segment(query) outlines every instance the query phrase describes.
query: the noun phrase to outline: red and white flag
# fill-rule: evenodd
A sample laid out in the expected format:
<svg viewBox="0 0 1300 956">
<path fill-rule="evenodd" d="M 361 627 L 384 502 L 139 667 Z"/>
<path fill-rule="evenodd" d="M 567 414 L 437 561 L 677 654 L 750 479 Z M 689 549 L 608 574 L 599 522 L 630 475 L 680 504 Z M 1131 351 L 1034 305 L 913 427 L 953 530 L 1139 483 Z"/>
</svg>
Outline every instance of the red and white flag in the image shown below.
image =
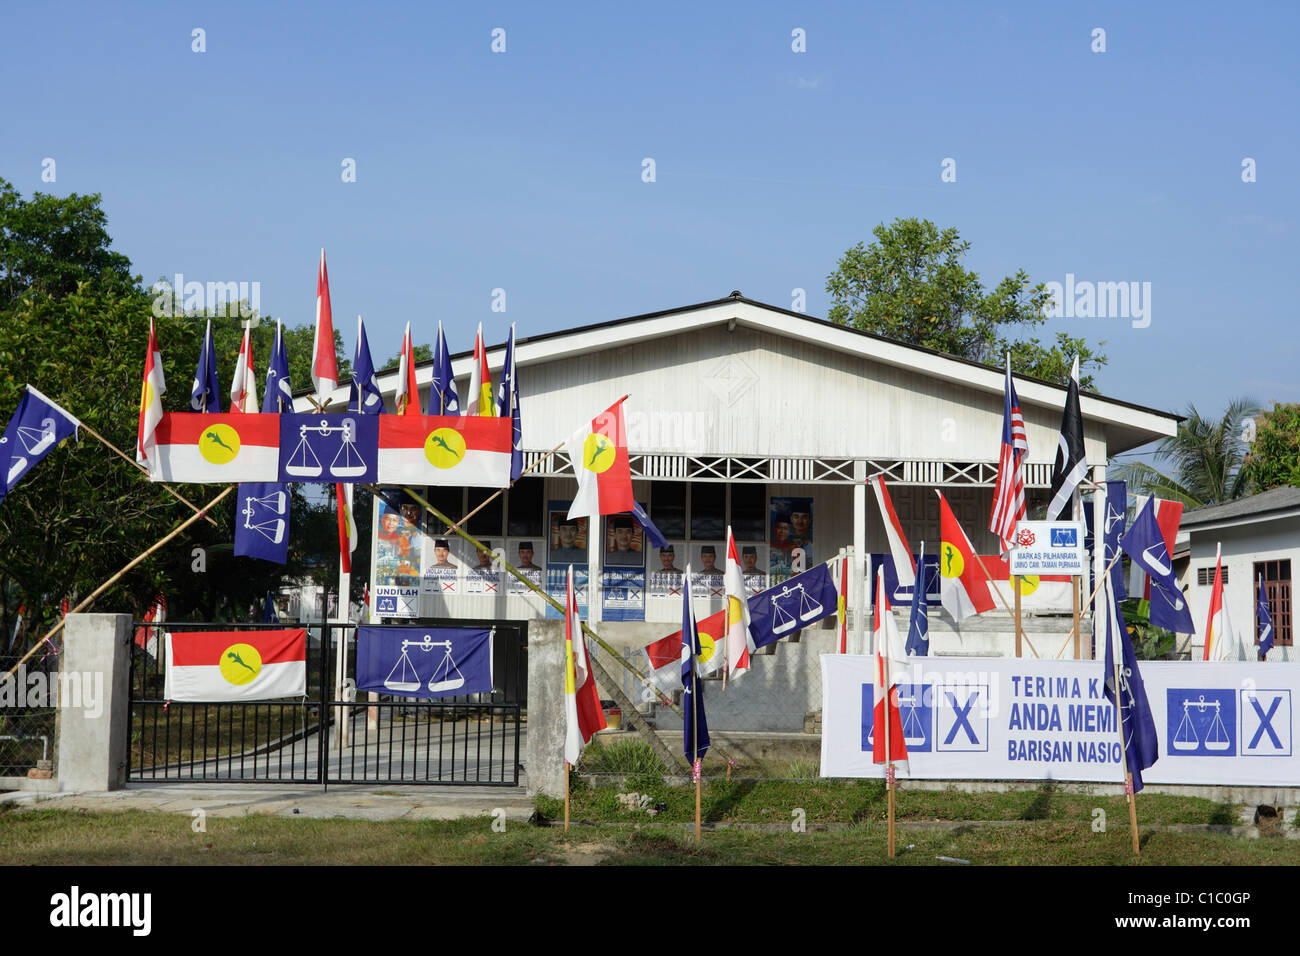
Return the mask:
<svg viewBox="0 0 1300 956">
<path fill-rule="evenodd" d="M 378 481 L 384 484 L 446 485 L 503 488 L 510 483 L 511 449 L 511 420 L 507 418 L 384 415 L 379 418 L 378 456 Z"/>
<path fill-rule="evenodd" d="M 579 616 L 573 582 L 573 568 L 571 564 L 568 569 L 566 592 L 565 697 L 566 730 L 564 758 L 571 766 L 577 763 L 583 747 L 597 731 L 605 728 L 606 723 L 592 672 L 588 660 L 586 641 Z"/>
<path fill-rule="evenodd" d="M 280 416 L 271 415 L 164 413 L 155 430 L 156 445 L 149 464 L 151 481 L 210 483 L 277 482 L 279 474 L 279 448 Z"/>
<path fill-rule="evenodd" d="M 629 397 L 625 395 L 589 423 L 576 430 L 565 443 L 579 489 L 568 513 L 568 519 L 633 512 L 635 505 L 631 481 L 626 428 L 621 404 Z"/>
<path fill-rule="evenodd" d="M 1167 554 L 1172 557 L 1184 506 L 1182 502 L 1155 498 L 1153 504 L 1156 520 L 1166 547 Z M 1127 592 L 1130 596 L 1150 600 L 1151 596 L 1151 585 L 1148 575 L 1143 571 L 1139 562 L 1133 561 L 1130 565 L 1130 572 Z M 1147 496 L 1136 496 L 1135 514 L 1140 514 L 1146 504 Z"/>
<path fill-rule="evenodd" d="M 1012 379 L 1009 352 L 1006 359 L 1004 395 L 1004 413 L 999 463 L 989 527 L 999 537 L 1004 553 L 1015 547 L 1016 523 L 1026 517 L 1023 463 L 1028 451 L 1025 425 Z"/>
<path fill-rule="evenodd" d="M 313 343 L 313 353 L 311 375 L 319 405 L 324 405 L 330 393 L 337 388 L 338 373 L 325 253 L 323 247 L 320 256 L 316 304 L 316 319 Z"/>
<path fill-rule="evenodd" d="M 422 414 L 415 374 L 415 362 L 409 321 L 406 326 L 399 358 L 399 370 L 395 393 L 397 415 L 418 416 Z"/>
<path fill-rule="evenodd" d="M 164 699 L 177 701 L 251 701 L 304 696 L 306 692 L 306 630 L 299 629 L 210 632 L 179 632 L 166 634 L 166 663 Z"/>
<path fill-rule="evenodd" d="M 246 326 L 232 380 L 231 391 L 231 412 L 240 413 L 256 413 L 260 411 L 251 345 L 250 329 Z"/>
<path fill-rule="evenodd" d="M 875 649 L 875 686 L 872 735 L 873 763 L 903 763 L 905 767 L 908 757 L 899 710 L 897 685 L 909 668 L 904 644 L 898 632 L 884 583 L 884 568 L 877 571 L 877 594 L 873 634 Z"/>
<path fill-rule="evenodd" d="M 142 626 L 136 629 L 134 636 L 134 643 L 143 649 L 151 656 L 157 657 L 157 650 L 159 629 L 157 625 L 164 623 L 166 618 L 166 603 L 165 596 L 159 591 L 142 619 Z"/>
<path fill-rule="evenodd" d="M 750 656 L 754 648 L 751 633 L 748 600 L 738 552 L 733 533 L 729 525 L 727 539 L 727 553 L 725 570 L 726 614 L 725 634 L 726 638 L 726 658 L 729 677 L 736 677 L 748 670 L 750 666 Z"/>
<path fill-rule="evenodd" d="M 356 551 L 358 536 L 357 529 L 353 514 L 353 484 L 336 483 L 336 489 L 340 554 L 340 569 L 343 574 L 351 574 L 352 552 Z"/>
<path fill-rule="evenodd" d="M 165 390 L 162 358 L 158 348 L 153 321 L 151 317 L 143 376 L 138 428 L 136 457 L 139 463 L 151 465 L 156 441 L 156 429 L 163 415 L 161 397 Z"/>
<path fill-rule="evenodd" d="M 480 416 L 495 416 L 496 411 L 492 385 L 487 359 L 481 324 L 480 322 L 475 341 L 473 363 L 471 373 L 470 394 L 465 415 Z"/>
<path fill-rule="evenodd" d="M 1221 546 L 1216 546 L 1216 565 L 1205 637 L 1203 661 L 1236 661 L 1241 659 L 1239 642 L 1229 620 L 1228 610 L 1223 591 Z"/>
<path fill-rule="evenodd" d="M 651 672 L 651 680 L 659 689 L 670 692 L 681 687 L 682 633 L 680 628 L 670 634 L 643 647 Z M 728 612 L 726 608 L 697 623 L 701 649 L 698 661 L 700 666 L 699 675 L 704 676 L 720 671 L 723 661 Z"/>
<path fill-rule="evenodd" d="M 880 474 L 868 480 L 874 491 L 880 508 L 887 539 L 894 564 L 899 588 L 914 588 L 916 573 L 915 560 L 908 545 L 884 480 L 884 475 Z"/>
<path fill-rule="evenodd" d="M 977 563 L 979 559 L 942 493 L 938 492 L 940 501 L 940 521 L 941 543 L 940 553 L 941 603 L 956 623 L 974 614 L 994 609 L 994 601 L 987 580 Z"/>
</svg>

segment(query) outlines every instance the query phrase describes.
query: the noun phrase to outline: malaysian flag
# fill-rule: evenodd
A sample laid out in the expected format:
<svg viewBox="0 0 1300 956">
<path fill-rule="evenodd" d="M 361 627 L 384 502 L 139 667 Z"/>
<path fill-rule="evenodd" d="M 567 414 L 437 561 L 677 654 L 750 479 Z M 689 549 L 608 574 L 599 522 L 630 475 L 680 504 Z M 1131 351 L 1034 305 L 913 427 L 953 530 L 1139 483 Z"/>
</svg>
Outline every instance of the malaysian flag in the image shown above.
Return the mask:
<svg viewBox="0 0 1300 956">
<path fill-rule="evenodd" d="M 1026 516 L 1023 463 L 1028 449 L 1025 426 L 1012 378 L 1009 352 L 1006 362 L 1004 413 L 1000 456 L 989 529 L 999 537 L 1004 553 L 1014 547 L 1016 523 Z"/>
</svg>

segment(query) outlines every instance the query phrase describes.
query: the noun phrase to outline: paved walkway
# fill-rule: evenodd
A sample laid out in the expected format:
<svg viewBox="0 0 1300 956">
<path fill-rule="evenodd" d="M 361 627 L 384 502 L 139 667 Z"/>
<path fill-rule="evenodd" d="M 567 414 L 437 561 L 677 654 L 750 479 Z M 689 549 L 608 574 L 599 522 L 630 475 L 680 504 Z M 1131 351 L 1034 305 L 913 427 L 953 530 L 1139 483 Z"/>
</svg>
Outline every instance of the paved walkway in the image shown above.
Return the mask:
<svg viewBox="0 0 1300 956">
<path fill-rule="evenodd" d="M 0 801 L 21 808 L 61 809 L 103 812 L 139 810 L 190 815 L 195 808 L 217 817 L 238 817 L 252 814 L 381 821 L 385 820 L 456 819 L 493 815 L 500 808 L 508 821 L 527 821 L 534 807 L 524 788 L 490 787 L 385 786 L 333 785 L 326 791 L 322 786 L 234 785 L 134 784 L 123 790 L 94 793 L 58 793 L 14 792 L 0 794 Z"/>
</svg>

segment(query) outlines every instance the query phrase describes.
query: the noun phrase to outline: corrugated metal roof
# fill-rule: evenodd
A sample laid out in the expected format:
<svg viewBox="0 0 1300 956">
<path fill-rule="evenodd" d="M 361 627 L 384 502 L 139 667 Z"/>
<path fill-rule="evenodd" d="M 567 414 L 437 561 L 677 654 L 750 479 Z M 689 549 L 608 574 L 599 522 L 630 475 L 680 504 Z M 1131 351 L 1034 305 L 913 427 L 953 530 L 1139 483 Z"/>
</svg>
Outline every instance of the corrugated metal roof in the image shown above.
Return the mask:
<svg viewBox="0 0 1300 956">
<path fill-rule="evenodd" d="M 1265 492 L 1231 501 L 1199 507 L 1185 512 L 1182 519 L 1182 527 L 1200 525 L 1296 509 L 1300 509 L 1300 487 L 1284 486 Z"/>
</svg>

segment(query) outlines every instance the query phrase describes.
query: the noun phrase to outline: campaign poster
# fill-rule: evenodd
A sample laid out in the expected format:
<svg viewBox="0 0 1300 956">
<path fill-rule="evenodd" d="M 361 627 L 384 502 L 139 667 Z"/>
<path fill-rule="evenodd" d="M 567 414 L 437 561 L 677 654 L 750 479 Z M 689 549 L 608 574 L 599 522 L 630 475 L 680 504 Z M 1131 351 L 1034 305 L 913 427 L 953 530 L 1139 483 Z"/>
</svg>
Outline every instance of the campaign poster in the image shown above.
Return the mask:
<svg viewBox="0 0 1300 956">
<path fill-rule="evenodd" d="M 570 564 L 585 567 L 588 562 L 587 549 L 588 519 L 584 517 L 573 519 L 566 518 L 570 503 L 562 501 L 549 501 L 548 516 L 547 566 L 552 569 L 564 569 Z"/>
<path fill-rule="evenodd" d="M 686 545 L 684 541 L 670 541 L 666 546 L 658 549 L 651 559 L 647 582 L 648 596 L 652 598 L 673 598 L 680 599 L 683 585 Z"/>
<path fill-rule="evenodd" d="M 453 595 L 461 593 L 459 580 L 462 562 L 453 552 L 451 539 L 445 537 L 432 538 L 432 553 L 429 557 L 423 575 L 423 587 L 429 593 L 436 595 Z"/>
<path fill-rule="evenodd" d="M 503 549 L 495 547 L 493 539 L 480 539 L 480 543 L 485 545 L 485 549 L 479 549 L 466 543 L 464 545 L 466 571 L 465 576 L 465 594 L 499 595 L 503 593 L 503 579 L 504 572 L 498 559 L 504 554 Z"/>
<path fill-rule="evenodd" d="M 604 620 L 615 621 L 643 621 L 645 617 L 645 571 L 640 568 L 607 568 L 602 570 L 602 616 Z"/>
<path fill-rule="evenodd" d="M 725 543 L 691 542 L 692 597 L 697 598 L 721 600 L 725 598 Z"/>
<path fill-rule="evenodd" d="M 418 597 L 420 588 L 423 545 L 423 512 L 419 505 L 405 496 L 398 507 L 376 497 L 378 508 L 373 549 L 374 563 L 372 574 L 373 612 L 376 616 L 393 617 L 418 617 Z"/>
<path fill-rule="evenodd" d="M 815 560 L 813 521 L 813 502 L 810 497 L 771 497 L 769 505 L 769 563 L 768 570 L 772 583 L 779 583 L 798 571 L 810 568 Z M 802 568 L 796 567 L 802 555 Z"/>
<path fill-rule="evenodd" d="M 537 549 L 538 539 L 529 538 L 512 540 L 506 549 L 507 560 L 531 582 L 537 586 L 542 588 L 545 569 L 535 561 L 543 556 Z M 507 594 L 520 595 L 531 593 L 530 589 L 513 575 L 507 575 Z"/>
<path fill-rule="evenodd" d="M 602 565 L 609 568 L 618 567 L 637 568 L 644 569 L 646 538 L 643 530 L 630 515 L 615 515 L 605 519 L 605 529 Z"/>
</svg>

